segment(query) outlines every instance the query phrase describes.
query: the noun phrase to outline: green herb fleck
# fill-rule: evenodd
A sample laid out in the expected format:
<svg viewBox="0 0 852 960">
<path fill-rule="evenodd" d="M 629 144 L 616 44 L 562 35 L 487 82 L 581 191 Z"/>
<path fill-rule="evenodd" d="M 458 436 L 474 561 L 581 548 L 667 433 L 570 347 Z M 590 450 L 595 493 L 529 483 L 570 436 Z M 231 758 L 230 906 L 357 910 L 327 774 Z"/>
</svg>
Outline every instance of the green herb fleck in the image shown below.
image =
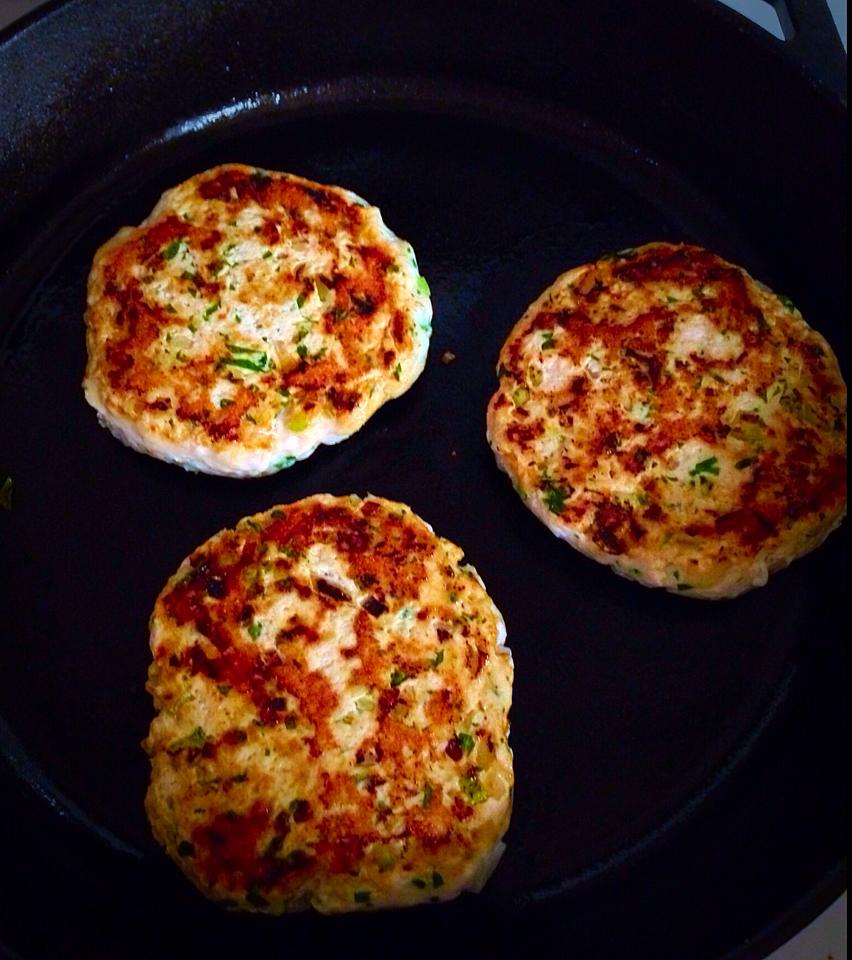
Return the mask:
<svg viewBox="0 0 852 960">
<path fill-rule="evenodd" d="M 476 805 L 483 802 L 487 799 L 487 794 L 482 785 L 477 774 L 461 777 L 459 781 L 460 788 L 471 804 Z"/>
<path fill-rule="evenodd" d="M 542 350 L 546 350 L 553 349 L 555 346 L 554 332 L 550 330 L 544 332 L 541 346 Z"/>
<path fill-rule="evenodd" d="M 259 638 L 262 632 L 263 628 L 262 623 L 255 621 L 250 624 L 248 628 L 248 632 L 251 638 L 255 640 Z"/>
<path fill-rule="evenodd" d="M 296 304 L 298 309 L 301 309 L 305 302 L 306 298 L 304 294 L 300 293 L 296 298 Z"/>
<path fill-rule="evenodd" d="M 397 363 L 393 370 L 393 375 L 396 380 L 400 380 L 401 372 L 402 368 L 400 363 Z"/>
<path fill-rule="evenodd" d="M 221 305 L 221 301 L 217 299 L 217 300 L 210 303 L 204 312 L 204 320 L 208 319 L 219 309 Z"/>
<path fill-rule="evenodd" d="M 14 483 L 11 475 L 4 475 L 0 481 L 0 507 L 7 510 L 12 510 L 12 499 L 14 488 Z"/>
<path fill-rule="evenodd" d="M 296 349 L 297 355 L 303 360 L 307 359 L 308 353 L 308 347 L 303 343 L 299 343 Z"/>
<path fill-rule="evenodd" d="M 189 734 L 172 742 L 167 748 L 169 753 L 174 753 L 185 747 L 201 748 L 206 741 L 207 737 L 204 728 L 198 726 Z"/>
<path fill-rule="evenodd" d="M 426 782 L 421 800 L 421 807 L 428 808 L 431 804 L 433 798 L 434 792 L 432 785 Z"/>
<path fill-rule="evenodd" d="M 471 735 L 465 732 L 460 732 L 456 734 L 456 740 L 466 754 L 470 754 L 474 747 L 475 741 Z"/>
<path fill-rule="evenodd" d="M 422 296 L 426 296 L 427 297 L 431 295 L 430 287 L 426 279 L 423 275 L 418 275 L 416 283 L 416 292 Z"/>
<path fill-rule="evenodd" d="M 703 474 L 719 475 L 720 470 L 717 458 L 714 456 L 698 462 L 690 471 L 690 476 L 697 476 Z"/>
<path fill-rule="evenodd" d="M 175 239 L 163 250 L 162 254 L 165 260 L 172 260 L 177 254 L 181 248 L 182 240 L 180 239 Z"/>
<path fill-rule="evenodd" d="M 559 485 L 548 479 L 545 483 L 544 491 L 544 500 L 550 512 L 559 515 L 564 509 L 566 499 L 570 496 L 570 491 L 564 487 Z"/>
<path fill-rule="evenodd" d="M 391 687 L 397 687 L 402 684 L 405 680 L 409 678 L 409 674 L 402 670 L 395 668 L 392 672 L 390 679 L 390 683 Z"/>
<path fill-rule="evenodd" d="M 439 649 L 430 660 L 430 664 L 432 668 L 436 668 L 443 662 L 444 658 L 444 651 Z"/>
<path fill-rule="evenodd" d="M 224 408 L 234 404 L 234 400 L 227 398 L 221 398 L 219 403 L 220 408 Z"/>
<path fill-rule="evenodd" d="M 515 390 L 512 395 L 512 399 L 516 406 L 523 406 L 529 399 L 529 393 L 526 389 L 521 387 Z"/>
<path fill-rule="evenodd" d="M 264 251 L 263 255 L 263 259 L 268 259 L 272 257 L 272 251 L 268 249 Z"/>
<path fill-rule="evenodd" d="M 792 313 L 797 312 L 797 309 L 791 298 L 783 294 L 778 296 L 778 298 L 782 304 L 788 311 Z"/>
</svg>

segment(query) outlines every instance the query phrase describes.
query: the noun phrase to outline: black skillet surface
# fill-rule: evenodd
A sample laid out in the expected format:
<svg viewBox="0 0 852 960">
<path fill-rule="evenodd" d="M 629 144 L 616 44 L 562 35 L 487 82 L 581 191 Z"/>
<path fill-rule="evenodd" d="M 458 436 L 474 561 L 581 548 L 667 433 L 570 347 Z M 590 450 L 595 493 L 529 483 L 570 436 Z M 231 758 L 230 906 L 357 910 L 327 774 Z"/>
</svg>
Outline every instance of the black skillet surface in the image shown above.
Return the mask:
<svg viewBox="0 0 852 960">
<path fill-rule="evenodd" d="M 439 938 L 459 950 L 499 932 L 503 948 L 561 943 L 575 957 L 760 957 L 843 888 L 846 823 L 845 530 L 760 590 L 730 603 L 707 604 L 645 590 L 618 578 L 556 541 L 519 503 L 483 439 L 498 347 L 525 306 L 563 269 L 609 250 L 653 239 L 692 240 L 711 247 L 793 298 L 845 359 L 845 109 L 750 26 L 708 3 L 538 5 L 433 5 L 428 15 L 413 4 L 137 3 L 62 4 L 0 44 L 0 83 L 14 92 L 0 122 L 4 254 L 0 306 L 0 468 L 15 478 L 14 508 L 0 516 L 0 580 L 4 597 L 0 671 L 0 809 L 6 888 L 0 908 L 0 940 L 25 957 L 191 955 L 379 944 L 409 954 Z M 511 734 L 518 785 L 506 856 L 482 896 L 397 914 L 279 920 L 225 914 L 202 900 L 154 846 L 142 810 L 148 763 L 138 746 L 152 715 L 143 687 L 148 658 L 146 620 L 160 585 L 194 546 L 241 516 L 319 491 L 373 493 L 407 502 L 441 534 L 463 545 L 505 616 L 517 670 Z M 347 186 L 380 206 L 390 227 L 413 243 L 433 292 L 435 329 L 427 371 L 407 395 L 382 409 L 356 436 L 273 478 L 242 482 L 192 475 L 129 451 L 100 428 L 82 396 L 84 283 L 93 252 L 117 227 L 145 217 L 162 190 L 205 167 L 233 159 Z"/>
</svg>

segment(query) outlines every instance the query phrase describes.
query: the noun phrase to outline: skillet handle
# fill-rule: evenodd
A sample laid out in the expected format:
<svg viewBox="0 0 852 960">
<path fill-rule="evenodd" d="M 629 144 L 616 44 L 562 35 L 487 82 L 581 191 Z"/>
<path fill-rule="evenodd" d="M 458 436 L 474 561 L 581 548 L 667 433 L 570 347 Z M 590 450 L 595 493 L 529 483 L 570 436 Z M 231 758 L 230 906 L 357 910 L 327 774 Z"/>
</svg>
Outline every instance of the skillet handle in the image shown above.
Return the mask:
<svg viewBox="0 0 852 960">
<path fill-rule="evenodd" d="M 827 0 L 767 0 L 775 9 L 785 36 L 787 52 L 809 76 L 845 102 L 847 94 L 846 74 L 847 68 L 847 56 Z"/>
</svg>

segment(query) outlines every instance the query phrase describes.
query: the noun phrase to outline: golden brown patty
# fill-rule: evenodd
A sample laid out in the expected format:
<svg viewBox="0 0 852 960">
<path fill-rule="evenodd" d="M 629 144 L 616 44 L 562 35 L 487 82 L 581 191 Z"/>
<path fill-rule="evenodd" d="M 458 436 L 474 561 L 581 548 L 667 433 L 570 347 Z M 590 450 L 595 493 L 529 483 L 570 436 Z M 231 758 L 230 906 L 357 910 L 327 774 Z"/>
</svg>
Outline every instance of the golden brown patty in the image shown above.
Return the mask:
<svg viewBox="0 0 852 960">
<path fill-rule="evenodd" d="M 380 499 L 319 495 L 251 517 L 213 537 L 186 559 L 158 597 L 151 621 L 152 663 L 148 686 L 158 711 L 144 745 L 151 758 L 152 778 L 145 805 L 156 837 L 194 883 L 207 895 L 237 908 L 283 912 L 311 906 L 324 912 L 407 905 L 452 898 L 464 889 L 479 889 L 496 863 L 510 816 L 513 774 L 507 739 L 513 674 L 502 618 L 457 546 L 439 538 L 405 506 Z"/>
<path fill-rule="evenodd" d="M 507 471 L 526 504 L 552 531 L 585 554 L 642 583 L 705 598 L 730 597 L 765 583 L 769 574 L 815 548 L 844 517 L 846 496 L 846 390 L 836 359 L 825 339 L 809 327 L 789 299 L 777 296 L 742 270 L 698 246 L 654 243 L 569 270 L 534 302 L 511 332 L 500 354 L 499 387 L 488 408 L 488 435 L 500 466 Z"/>
<path fill-rule="evenodd" d="M 428 286 L 419 273 L 412 248 L 384 226 L 379 211 L 351 192 L 289 175 L 233 164 L 202 172 L 165 193 L 140 228 L 123 228 L 97 252 L 89 279 L 87 321 L 88 363 L 84 383 L 86 397 L 108 429 L 133 448 L 192 470 L 236 476 L 267 475 L 311 454 L 320 443 L 335 443 L 354 433 L 384 402 L 405 392 L 424 369 L 432 317 Z"/>
</svg>

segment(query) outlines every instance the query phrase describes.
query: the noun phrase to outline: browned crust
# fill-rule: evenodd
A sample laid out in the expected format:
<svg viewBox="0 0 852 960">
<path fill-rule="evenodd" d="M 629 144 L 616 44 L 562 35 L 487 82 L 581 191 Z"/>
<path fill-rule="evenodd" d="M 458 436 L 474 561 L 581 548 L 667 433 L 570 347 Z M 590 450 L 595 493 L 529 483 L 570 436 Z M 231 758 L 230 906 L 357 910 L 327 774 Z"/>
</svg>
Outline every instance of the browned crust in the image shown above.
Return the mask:
<svg viewBox="0 0 852 960">
<path fill-rule="evenodd" d="M 119 429 L 134 422 L 140 431 L 216 449 L 262 449 L 274 442 L 274 423 L 284 404 L 310 418 L 320 415 L 340 423 L 342 433 L 356 429 L 385 397 L 399 394 L 420 372 L 403 361 L 420 350 L 413 314 L 413 281 L 404 243 L 385 231 L 375 210 L 344 191 L 292 176 L 233 164 L 203 172 L 168 192 L 144 225 L 122 230 L 97 252 L 89 281 L 87 389 L 93 402 L 118 420 Z M 322 338 L 323 348 L 310 349 L 294 335 L 277 344 L 251 340 L 255 353 L 230 353 L 229 340 L 240 341 L 239 312 L 285 308 L 298 298 L 310 297 L 320 283 L 325 303 L 311 317 L 311 334 Z M 292 255 L 292 243 L 305 241 L 329 264 L 320 270 Z M 165 330 L 193 346 L 164 360 L 161 340 Z M 256 260 L 230 264 L 229 249 L 245 241 L 257 248 Z M 227 402 L 210 402 L 214 386 L 227 384 Z M 263 357 L 249 376 L 239 364 Z M 222 337 L 202 339 L 215 325 L 223 330 Z"/>
<path fill-rule="evenodd" d="M 191 746 L 171 752 L 153 726 L 147 745 L 162 783 L 174 776 L 192 779 L 194 765 L 211 763 L 220 775 L 234 766 L 234 752 L 259 743 L 323 768 L 320 797 L 293 807 L 295 783 L 260 784 L 261 796 L 251 792 L 252 782 L 222 786 L 204 798 L 204 815 L 180 811 L 184 834 L 167 838 L 158 794 L 152 788 L 148 804 L 155 830 L 191 878 L 211 896 L 255 894 L 268 902 L 284 904 L 315 883 L 359 871 L 372 843 L 402 841 L 421 857 L 440 860 L 444 849 L 473 856 L 479 842 L 474 808 L 456 785 L 448 798 L 432 774 L 442 765 L 458 779 L 479 774 L 468 744 L 462 750 L 455 735 L 470 708 L 469 686 L 493 669 L 512 677 L 505 650 L 497 650 L 497 620 L 480 582 L 459 564 L 460 551 L 438 538 L 409 511 L 372 497 L 363 501 L 319 496 L 258 515 L 215 537 L 195 551 L 159 596 L 153 618 L 161 627 L 151 638 L 155 672 L 150 688 L 159 709 L 168 709 L 185 678 L 200 677 L 211 691 L 224 689 L 241 703 L 241 725 Z M 310 666 L 310 648 L 323 638 L 327 616 L 356 602 L 352 631 L 339 653 L 355 667 L 348 683 L 375 691 L 375 728 L 343 764 L 326 770 L 326 760 L 340 751 L 330 722 L 341 701 L 324 673 Z M 308 549 L 319 545 L 331 547 L 364 594 L 360 599 L 319 575 L 306 579 L 300 562 Z M 296 597 L 311 615 L 300 614 L 278 624 L 273 645 L 258 646 L 250 636 L 251 623 L 270 598 Z M 509 730 L 506 710 L 487 716 L 472 734 L 491 758 Z M 415 600 L 418 624 L 410 636 L 380 642 L 378 631 Z M 417 697 L 413 680 L 430 672 L 442 683 L 421 705 L 432 723 L 428 729 L 412 723 Z M 422 585 L 439 564 L 440 584 L 423 603 Z M 373 763 L 375 774 L 357 784 L 351 775 L 359 765 Z M 293 832 L 300 835 L 298 856 L 282 856 Z"/>
<path fill-rule="evenodd" d="M 844 514 L 846 494 L 846 391 L 832 350 L 789 303 L 755 282 L 746 272 L 697 246 L 656 243 L 569 271 L 532 306 L 509 335 L 500 355 L 500 385 L 488 408 L 489 435 L 498 459 L 546 523 L 578 547 L 647 583 L 701 595 L 744 570 L 739 588 L 815 546 Z M 699 343 L 694 351 L 675 347 L 687 324 L 697 322 L 732 348 L 717 355 Z M 559 358 L 571 375 L 553 392 L 531 382 L 530 370 L 552 359 Z M 687 476 L 672 480 L 671 465 L 691 442 L 705 451 Z M 641 419 L 625 411 L 625 396 L 641 398 L 651 412 Z M 544 453 L 547 435 L 555 429 L 564 439 L 557 452 Z M 747 393 L 757 399 L 742 409 Z"/>
</svg>

